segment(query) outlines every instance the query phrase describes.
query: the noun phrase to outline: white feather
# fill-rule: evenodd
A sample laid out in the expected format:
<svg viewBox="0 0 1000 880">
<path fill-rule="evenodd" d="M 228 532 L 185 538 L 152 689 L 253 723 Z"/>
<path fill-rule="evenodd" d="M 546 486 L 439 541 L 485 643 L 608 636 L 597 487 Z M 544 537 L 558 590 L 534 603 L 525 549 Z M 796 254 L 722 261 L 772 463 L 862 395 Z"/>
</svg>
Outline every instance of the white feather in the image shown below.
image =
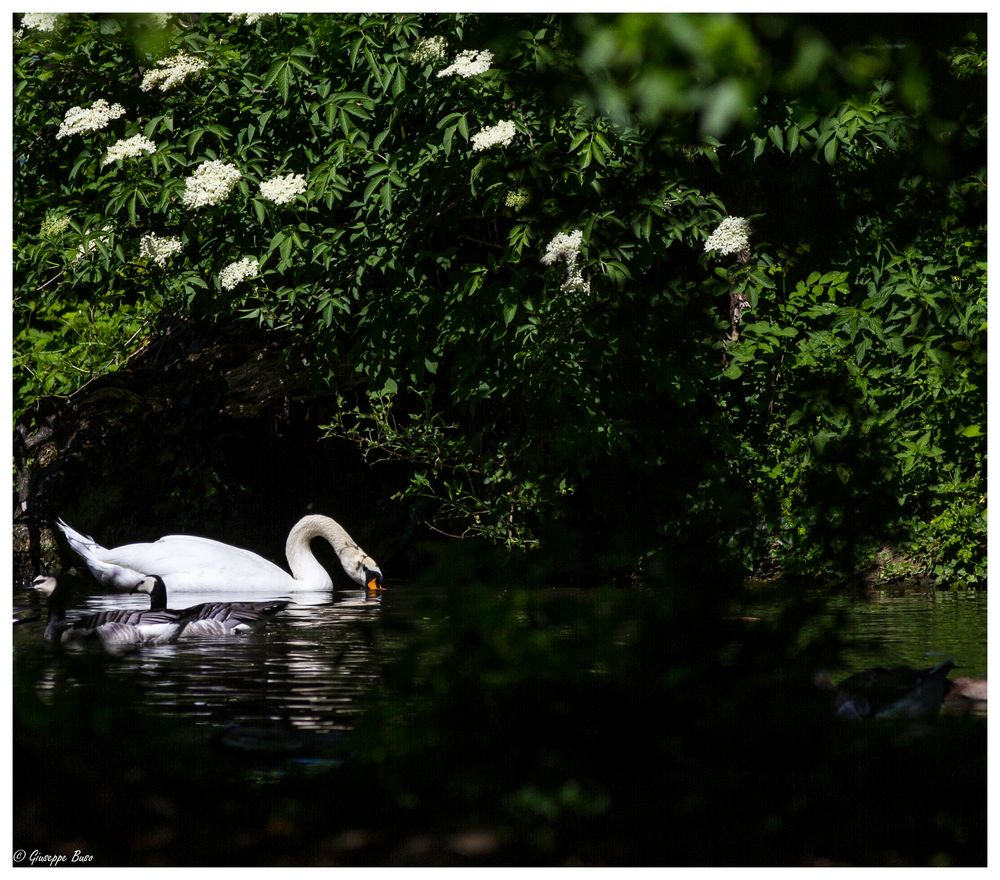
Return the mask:
<svg viewBox="0 0 1000 880">
<path fill-rule="evenodd" d="M 204 537 L 181 535 L 166 536 L 155 542 L 131 544 L 108 549 L 59 520 L 58 524 L 73 550 L 81 556 L 96 579 L 105 586 L 128 591 L 144 576 L 156 575 L 162 578 L 169 592 L 214 591 L 266 592 L 283 595 L 290 592 L 328 590 L 334 585 L 330 576 L 313 554 L 309 542 L 314 538 L 323 538 L 331 544 L 347 574 L 356 583 L 364 587 L 375 577 L 381 589 L 381 573 L 375 561 L 364 552 L 335 520 L 317 514 L 302 518 L 291 530 L 286 543 L 286 552 L 291 574 L 253 552 Z"/>
</svg>

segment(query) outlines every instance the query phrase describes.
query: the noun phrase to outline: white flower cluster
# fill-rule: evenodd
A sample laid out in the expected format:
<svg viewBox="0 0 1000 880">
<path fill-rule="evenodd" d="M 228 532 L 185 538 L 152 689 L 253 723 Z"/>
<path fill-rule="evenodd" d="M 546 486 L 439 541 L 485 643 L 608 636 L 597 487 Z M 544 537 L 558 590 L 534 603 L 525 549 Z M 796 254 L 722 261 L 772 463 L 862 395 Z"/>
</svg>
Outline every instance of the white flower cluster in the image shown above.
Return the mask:
<svg viewBox="0 0 1000 880">
<path fill-rule="evenodd" d="M 549 243 L 541 260 L 544 265 L 551 265 L 560 260 L 564 260 L 566 264 L 566 275 L 561 286 L 562 291 L 590 292 L 590 283 L 583 276 L 577 265 L 582 239 L 582 230 L 575 230 L 570 233 L 558 233 Z"/>
<path fill-rule="evenodd" d="M 163 267 L 169 258 L 182 250 L 183 246 L 181 239 L 176 237 L 159 237 L 154 232 L 143 236 L 140 242 L 140 256 L 155 261 L 159 267 Z"/>
<path fill-rule="evenodd" d="M 287 174 L 289 175 L 275 177 L 260 183 L 260 193 L 263 198 L 278 205 L 282 205 L 292 201 L 299 195 L 306 191 L 306 184 L 304 176 L 300 174 Z"/>
<path fill-rule="evenodd" d="M 56 137 L 58 139 L 79 133 L 99 130 L 105 127 L 110 121 L 123 115 L 125 111 L 121 104 L 109 105 L 105 99 L 99 99 L 91 107 L 87 108 L 76 106 L 67 111 Z"/>
<path fill-rule="evenodd" d="M 751 229 L 749 220 L 738 217 L 726 217 L 704 243 L 705 252 L 714 250 L 724 255 L 747 252 L 749 251 L 749 237 Z"/>
<path fill-rule="evenodd" d="M 191 208 L 197 208 L 207 205 L 217 205 L 226 199 L 241 178 L 239 170 L 233 165 L 217 160 L 209 160 L 204 162 L 195 170 L 194 174 L 185 180 L 185 189 L 182 195 L 182 199 L 185 205 Z"/>
<path fill-rule="evenodd" d="M 20 22 L 21 30 L 54 31 L 62 15 L 61 13 L 35 12 L 26 12 L 23 16 Z"/>
<path fill-rule="evenodd" d="M 232 290 L 245 279 L 256 275 L 258 271 L 258 261 L 251 258 L 244 258 L 228 265 L 220 272 L 219 279 L 221 286 L 227 290 Z"/>
<path fill-rule="evenodd" d="M 420 40 L 411 52 L 410 57 L 411 63 L 420 64 L 437 60 L 444 57 L 447 44 L 445 38 L 441 36 L 432 36 Z"/>
<path fill-rule="evenodd" d="M 207 62 L 182 52 L 170 58 L 158 60 L 156 68 L 150 69 L 145 72 L 140 88 L 144 91 L 150 91 L 158 86 L 161 92 L 169 91 L 181 83 L 190 76 L 195 75 L 209 66 Z"/>
<path fill-rule="evenodd" d="M 526 188 L 521 187 L 513 190 L 508 190 L 505 196 L 505 206 L 513 208 L 515 211 L 519 210 L 527 204 L 530 200 L 530 193 Z"/>
<path fill-rule="evenodd" d="M 582 230 L 576 230 L 570 233 L 558 233 L 548 244 L 544 255 L 540 261 L 545 265 L 550 265 L 563 258 L 568 262 L 575 262 L 578 257 L 582 240 Z"/>
<path fill-rule="evenodd" d="M 471 141 L 474 152 L 488 149 L 498 144 L 505 146 L 511 143 L 516 133 L 514 123 L 510 120 L 503 120 L 495 125 L 483 129 L 472 137 Z"/>
<path fill-rule="evenodd" d="M 70 223 L 69 217 L 64 214 L 60 214 L 57 212 L 49 212 L 42 222 L 39 229 L 39 235 L 43 237 L 54 237 L 60 234 L 68 228 Z"/>
<path fill-rule="evenodd" d="M 231 23 L 243 23 L 248 25 L 252 25 L 261 19 L 276 14 L 274 13 L 232 13 L 227 20 Z"/>
<path fill-rule="evenodd" d="M 437 72 L 437 77 L 456 75 L 467 78 L 484 73 L 492 66 L 493 54 L 488 50 L 462 50 L 451 65 Z"/>
<path fill-rule="evenodd" d="M 117 160 L 136 157 L 145 154 L 153 154 L 156 150 L 156 144 L 142 135 L 136 135 L 130 138 L 118 141 L 106 150 L 102 165 L 106 165 Z"/>
<path fill-rule="evenodd" d="M 155 28 L 164 29 L 170 24 L 171 14 L 162 12 L 154 12 L 152 13 L 147 13 L 146 20 L 146 24 Z"/>
</svg>

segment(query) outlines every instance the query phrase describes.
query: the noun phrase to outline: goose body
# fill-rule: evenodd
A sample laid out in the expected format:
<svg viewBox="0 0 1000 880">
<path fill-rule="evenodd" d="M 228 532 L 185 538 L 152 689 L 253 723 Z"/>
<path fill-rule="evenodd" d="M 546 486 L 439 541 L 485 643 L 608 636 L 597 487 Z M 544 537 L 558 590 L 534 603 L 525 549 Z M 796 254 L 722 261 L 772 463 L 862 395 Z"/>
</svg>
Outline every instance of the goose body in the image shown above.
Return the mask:
<svg viewBox="0 0 1000 880">
<path fill-rule="evenodd" d="M 52 576 L 38 576 L 31 586 L 47 598 L 48 614 L 44 636 L 46 640 L 67 646 L 79 646 L 97 641 L 111 651 L 125 650 L 147 644 L 165 644 L 175 641 L 185 626 L 180 612 L 163 609 L 157 610 L 114 609 L 88 614 L 71 621 L 67 619 L 63 595 L 56 578 Z"/>
<path fill-rule="evenodd" d="M 138 582 L 132 592 L 146 592 L 150 597 L 150 612 L 161 611 L 171 615 L 178 615 L 182 628 L 179 638 L 222 636 L 234 633 L 247 632 L 265 623 L 289 605 L 288 600 L 245 602 L 208 602 L 180 610 L 167 609 L 167 592 L 163 579 L 158 576 L 148 576 Z"/>
<path fill-rule="evenodd" d="M 291 573 L 250 551 L 207 538 L 184 535 L 169 535 L 154 542 L 130 544 L 108 549 L 59 520 L 58 525 L 74 551 L 84 560 L 94 577 L 105 586 L 128 591 L 145 576 L 155 575 L 161 578 L 171 593 L 189 591 L 265 592 L 278 595 L 299 591 L 330 590 L 333 586 L 332 579 L 313 554 L 309 543 L 315 538 L 323 538 L 331 544 L 348 576 L 370 593 L 380 593 L 383 587 L 382 575 L 378 566 L 335 520 L 321 515 L 304 516 L 292 529 L 286 543 L 286 554 Z"/>
<path fill-rule="evenodd" d="M 917 719 L 935 716 L 953 685 L 947 675 L 955 666 L 954 660 L 948 659 L 933 667 L 923 670 L 901 667 L 868 669 L 851 676 L 836 687 L 835 708 L 839 716 L 855 720 L 862 720 L 870 717 L 880 719 Z"/>
</svg>

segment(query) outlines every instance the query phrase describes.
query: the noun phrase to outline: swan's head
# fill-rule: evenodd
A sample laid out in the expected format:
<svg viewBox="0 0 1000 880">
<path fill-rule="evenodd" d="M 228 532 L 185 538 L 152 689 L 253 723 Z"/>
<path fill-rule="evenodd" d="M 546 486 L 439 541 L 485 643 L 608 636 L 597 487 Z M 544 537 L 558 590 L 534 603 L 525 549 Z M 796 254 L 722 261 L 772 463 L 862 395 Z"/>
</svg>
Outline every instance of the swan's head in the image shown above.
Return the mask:
<svg viewBox="0 0 1000 880">
<path fill-rule="evenodd" d="M 384 589 L 383 577 L 379 568 L 375 564 L 370 568 L 365 565 L 364 570 L 365 587 L 366 593 L 369 597 L 376 596 L 382 593 Z"/>
<path fill-rule="evenodd" d="M 58 583 L 56 578 L 51 575 L 39 575 L 32 581 L 31 588 L 37 591 L 47 598 L 50 598 L 56 590 Z"/>
</svg>

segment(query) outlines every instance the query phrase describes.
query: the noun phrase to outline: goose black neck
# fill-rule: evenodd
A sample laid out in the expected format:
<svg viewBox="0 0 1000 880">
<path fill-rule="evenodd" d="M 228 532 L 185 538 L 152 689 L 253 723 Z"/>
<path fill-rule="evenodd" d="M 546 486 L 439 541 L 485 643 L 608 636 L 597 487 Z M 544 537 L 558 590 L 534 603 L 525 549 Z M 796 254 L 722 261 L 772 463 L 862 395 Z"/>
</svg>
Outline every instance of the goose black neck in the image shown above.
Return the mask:
<svg viewBox="0 0 1000 880">
<path fill-rule="evenodd" d="M 165 584 L 162 579 L 158 577 L 154 577 L 154 586 L 150 593 L 150 610 L 164 610 L 167 606 L 167 596 Z"/>
</svg>

